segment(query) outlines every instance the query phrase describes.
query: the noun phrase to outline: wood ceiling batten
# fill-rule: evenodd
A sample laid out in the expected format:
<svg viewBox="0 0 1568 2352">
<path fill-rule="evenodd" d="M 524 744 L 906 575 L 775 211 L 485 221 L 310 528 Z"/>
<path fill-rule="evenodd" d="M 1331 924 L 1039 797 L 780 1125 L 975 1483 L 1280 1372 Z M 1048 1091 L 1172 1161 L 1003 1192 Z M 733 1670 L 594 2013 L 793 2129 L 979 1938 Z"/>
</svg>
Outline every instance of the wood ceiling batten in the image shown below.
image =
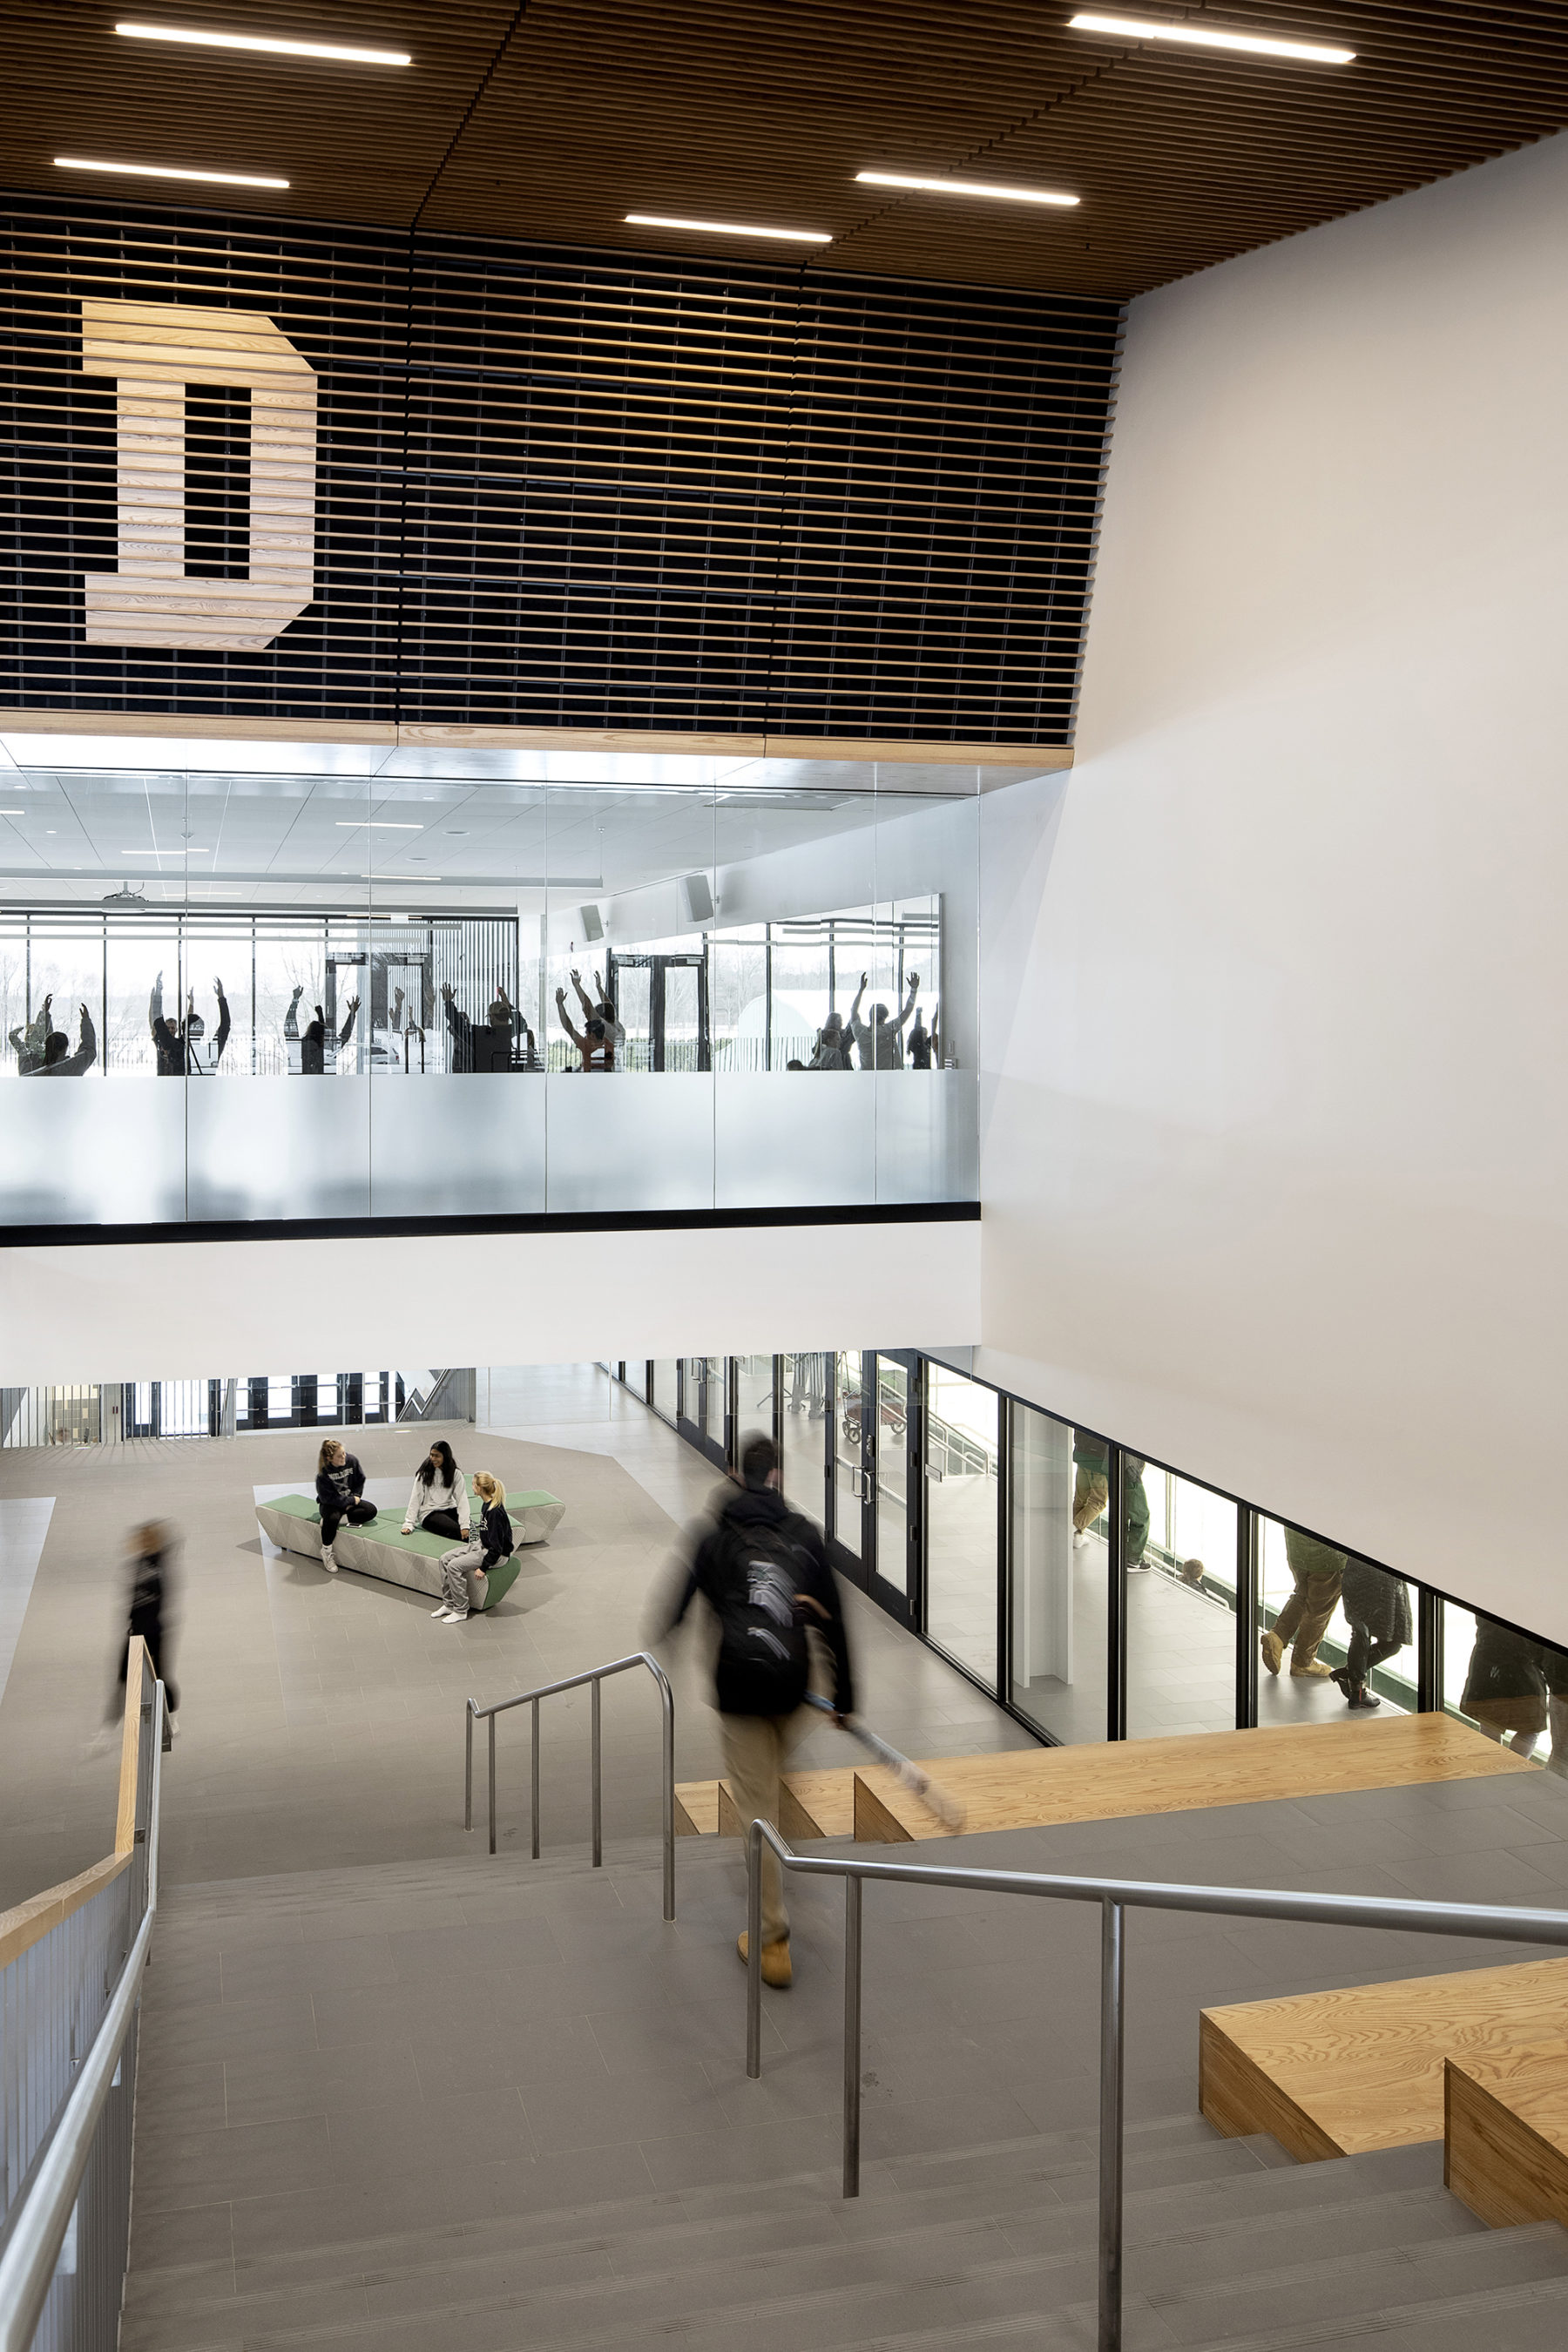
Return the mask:
<svg viewBox="0 0 1568 2352">
<path fill-rule="evenodd" d="M 803 273 L 784 262 L 664 260 L 136 207 L 128 215 L 16 198 L 4 226 L 7 354 L 0 379 L 0 539 L 13 561 L 0 593 L 0 704 L 305 723 L 548 730 L 1054 748 L 1068 743 L 1120 311 L 1110 302 Z M 82 303 L 161 305 L 266 316 L 311 370 L 317 419 L 314 600 L 270 646 L 247 653 L 193 626 L 177 647 L 84 643 L 83 575 L 113 574 L 117 546 L 116 384 L 82 373 Z"/>
<path fill-rule="evenodd" d="M 116 40 L 105 12 L 0 0 L 9 83 L 0 126 L 0 184 L 58 192 L 49 157 L 61 152 L 273 171 L 292 182 L 287 196 L 235 190 L 229 211 L 529 241 L 727 261 L 734 241 L 628 226 L 626 212 L 647 210 L 818 226 L 837 237 L 806 268 L 1119 299 L 1555 132 L 1568 121 L 1568 20 L 1557 0 L 1501 6 L 1366 0 L 1321 6 L 1258 0 L 1193 14 L 1356 50 L 1354 65 L 1334 68 L 1071 32 L 1069 0 L 904 0 L 897 12 L 805 0 L 673 0 L 657 11 L 630 0 L 472 1 L 326 0 L 310 13 L 310 37 L 408 48 L 411 68 L 359 68 Z M 853 179 L 867 165 L 957 173 L 984 162 L 989 175 L 1072 186 L 1084 202 L 1068 215 L 868 189 Z M 244 21 L 263 32 L 299 33 L 298 0 L 245 0 Z M 173 22 L 211 23 L 211 6 L 174 0 Z"/>
</svg>

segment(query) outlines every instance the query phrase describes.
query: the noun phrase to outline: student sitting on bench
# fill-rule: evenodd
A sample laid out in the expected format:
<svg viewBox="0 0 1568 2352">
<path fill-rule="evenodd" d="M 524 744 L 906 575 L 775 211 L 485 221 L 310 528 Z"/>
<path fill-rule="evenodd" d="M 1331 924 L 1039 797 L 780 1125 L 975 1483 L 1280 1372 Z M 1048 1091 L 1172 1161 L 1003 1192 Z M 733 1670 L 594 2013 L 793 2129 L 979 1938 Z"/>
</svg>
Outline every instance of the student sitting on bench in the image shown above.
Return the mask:
<svg viewBox="0 0 1568 2352">
<path fill-rule="evenodd" d="M 470 1572 L 481 1580 L 514 1549 L 513 1533 L 505 1508 L 505 1487 L 492 1474 L 479 1473 L 475 1475 L 474 1490 L 481 1503 L 481 1521 L 470 1543 L 445 1552 L 440 1558 L 444 1597 L 441 1607 L 430 1613 L 440 1622 L 464 1622 L 469 1612 L 468 1577 Z"/>
<path fill-rule="evenodd" d="M 341 1441 L 329 1436 L 321 1446 L 315 1486 L 321 1524 L 322 1565 L 330 1574 L 338 1572 L 332 1547 L 341 1523 L 345 1519 L 352 1525 L 366 1525 L 377 1517 L 376 1506 L 363 1500 L 364 1473 L 357 1458 L 346 1451 Z"/>
<path fill-rule="evenodd" d="M 448 1443 L 437 1440 L 416 1473 L 402 1531 L 405 1536 L 420 1526 L 428 1533 L 469 1541 L 470 1511 L 467 1486 Z"/>
</svg>

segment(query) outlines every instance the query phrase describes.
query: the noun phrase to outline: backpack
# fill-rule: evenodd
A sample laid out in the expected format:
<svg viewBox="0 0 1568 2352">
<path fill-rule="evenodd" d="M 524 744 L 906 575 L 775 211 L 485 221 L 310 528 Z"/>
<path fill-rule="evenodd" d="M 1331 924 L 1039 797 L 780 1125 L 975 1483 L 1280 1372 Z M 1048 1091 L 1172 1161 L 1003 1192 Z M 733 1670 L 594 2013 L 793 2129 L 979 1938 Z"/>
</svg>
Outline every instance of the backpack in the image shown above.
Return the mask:
<svg viewBox="0 0 1568 2352">
<path fill-rule="evenodd" d="M 787 1522 L 741 1524 L 728 1518 L 723 1526 L 721 1585 L 716 1605 L 721 1634 L 715 1675 L 719 1702 L 723 1712 L 772 1717 L 790 1714 L 804 1703 L 809 1678 L 809 1660 L 805 1630 L 794 1596 L 802 1580 L 803 1563 L 787 1533 Z"/>
</svg>

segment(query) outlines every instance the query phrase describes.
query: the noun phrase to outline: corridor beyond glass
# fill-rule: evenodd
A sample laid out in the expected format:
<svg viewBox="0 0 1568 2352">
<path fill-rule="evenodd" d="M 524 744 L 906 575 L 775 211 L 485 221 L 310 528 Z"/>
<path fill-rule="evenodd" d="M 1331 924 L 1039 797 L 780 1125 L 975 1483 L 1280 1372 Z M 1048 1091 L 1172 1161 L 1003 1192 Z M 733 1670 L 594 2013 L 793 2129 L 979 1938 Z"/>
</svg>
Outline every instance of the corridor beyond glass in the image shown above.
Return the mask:
<svg viewBox="0 0 1568 2352">
<path fill-rule="evenodd" d="M 184 744 L 181 767 L 129 765 L 128 747 L 12 735 L 0 833 L 0 1073 L 11 1082 L 0 1130 L 0 1213 L 10 1224 L 53 1225 L 922 1203 L 976 1198 L 978 772 L 840 762 Z"/>
</svg>

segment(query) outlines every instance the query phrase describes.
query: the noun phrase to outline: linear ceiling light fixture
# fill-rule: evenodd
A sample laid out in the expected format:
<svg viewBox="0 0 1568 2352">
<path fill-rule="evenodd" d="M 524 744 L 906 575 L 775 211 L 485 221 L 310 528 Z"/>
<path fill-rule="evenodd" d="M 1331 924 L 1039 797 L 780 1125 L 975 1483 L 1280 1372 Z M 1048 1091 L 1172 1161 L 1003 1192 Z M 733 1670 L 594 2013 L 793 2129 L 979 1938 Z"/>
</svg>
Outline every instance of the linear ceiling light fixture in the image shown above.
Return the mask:
<svg viewBox="0 0 1568 2352">
<path fill-rule="evenodd" d="M 1075 206 L 1081 201 L 1077 194 L 1001 184 L 976 183 L 939 176 L 921 176 L 878 171 L 859 171 L 855 176 L 859 183 L 911 190 L 919 190 L 1055 206 Z"/>
<path fill-rule="evenodd" d="M 1157 40 L 1319 64 L 1346 65 L 1354 60 L 1355 51 L 1169 19 L 1150 20 L 1081 12 L 1069 19 L 1069 28 L 1099 33 L 1133 40 Z"/>
<path fill-rule="evenodd" d="M 190 29 L 137 22 L 119 22 L 113 28 L 117 35 L 133 38 L 332 60 L 397 67 L 410 66 L 413 58 L 408 53 L 266 37 Z"/>
<path fill-rule="evenodd" d="M 335 820 L 337 829 L 377 829 L 424 830 L 423 824 L 397 821 L 377 820 Z"/>
<path fill-rule="evenodd" d="M 210 847 L 194 845 L 187 848 L 171 849 L 125 849 L 118 854 L 123 856 L 151 856 L 159 857 L 212 854 Z"/>
<path fill-rule="evenodd" d="M 287 179 L 183 167 L 172 167 L 57 155 L 53 160 L 56 167 L 167 179 L 286 190 L 290 184 Z"/>
<path fill-rule="evenodd" d="M 628 214 L 625 217 L 627 224 L 825 245 L 833 241 L 830 234 L 795 229 L 787 229 L 687 217 Z"/>
</svg>

